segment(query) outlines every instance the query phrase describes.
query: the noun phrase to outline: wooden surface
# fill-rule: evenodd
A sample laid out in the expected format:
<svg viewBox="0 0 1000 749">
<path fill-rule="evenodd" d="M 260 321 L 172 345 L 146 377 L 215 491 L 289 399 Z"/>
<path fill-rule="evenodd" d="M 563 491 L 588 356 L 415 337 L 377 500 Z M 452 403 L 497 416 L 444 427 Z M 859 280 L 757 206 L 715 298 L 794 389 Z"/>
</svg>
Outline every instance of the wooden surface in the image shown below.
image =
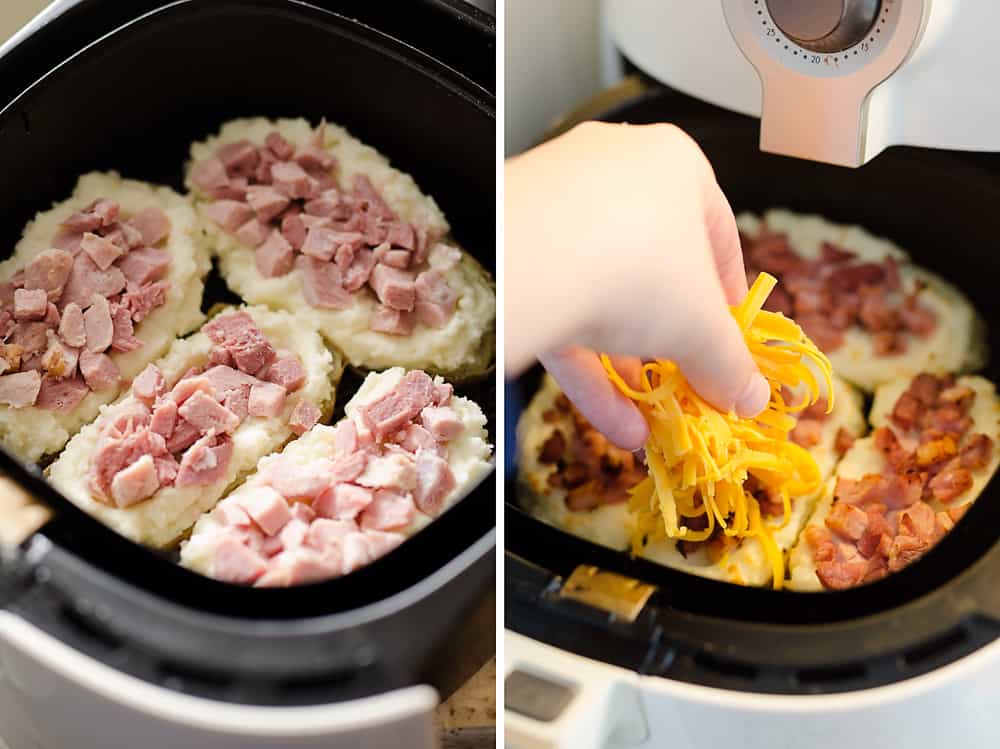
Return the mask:
<svg viewBox="0 0 1000 749">
<path fill-rule="evenodd" d="M 496 746 L 496 661 L 495 656 L 462 687 L 437 709 L 436 721 L 441 731 L 442 749 L 477 749 Z"/>
</svg>

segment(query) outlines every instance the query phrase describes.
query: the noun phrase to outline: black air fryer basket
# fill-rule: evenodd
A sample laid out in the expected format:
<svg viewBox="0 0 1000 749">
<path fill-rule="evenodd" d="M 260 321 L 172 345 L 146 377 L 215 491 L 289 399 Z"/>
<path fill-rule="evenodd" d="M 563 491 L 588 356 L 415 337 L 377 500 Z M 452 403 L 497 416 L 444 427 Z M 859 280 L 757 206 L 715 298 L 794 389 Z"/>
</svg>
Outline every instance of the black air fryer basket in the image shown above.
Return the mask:
<svg viewBox="0 0 1000 749">
<path fill-rule="evenodd" d="M 404 3 L 351 0 L 135 0 L 129 3 L 79 0 L 0 58 L 0 159 L 6 176 L 0 183 L 0 237 L 8 254 L 33 213 L 68 195 L 79 173 L 113 168 L 128 177 L 162 183 L 181 191 L 189 144 L 213 132 L 227 119 L 243 116 L 330 118 L 381 151 L 439 202 L 451 222 L 456 239 L 493 273 L 495 266 L 495 40 L 493 19 L 458 0 L 414 0 Z M 266 704 L 308 704 L 353 699 L 416 683 L 430 683 L 447 695 L 492 653 L 492 591 L 494 582 L 495 488 L 492 476 L 430 526 L 385 557 L 346 577 L 297 588 L 258 590 L 216 582 L 177 566 L 174 559 L 132 544 L 77 509 L 46 484 L 37 473 L 0 452 L 0 470 L 59 511 L 1 570 L 0 604 L 85 653 L 150 682 L 220 700 Z M 481 404 L 493 430 L 495 393 L 491 379 L 458 390 Z M 203 305 L 236 300 L 213 271 Z M 349 372 L 338 391 L 340 409 L 361 380 Z"/>
<path fill-rule="evenodd" d="M 747 588 L 692 576 L 583 541 L 537 521 L 518 507 L 514 442 L 508 431 L 505 531 L 506 627 L 544 642 L 646 674 L 745 691 L 784 694 L 839 692 L 892 683 L 948 664 L 1000 636 L 1000 533 L 1000 489 L 995 478 L 955 529 L 921 560 L 879 582 L 844 592 L 810 594 Z M 987 323 L 992 359 L 983 374 L 996 383 L 1000 377 L 1000 266 L 995 255 L 1000 229 L 1000 161 L 994 156 L 893 147 L 862 168 L 852 170 L 762 153 L 758 147 L 759 121 L 719 109 L 669 90 L 655 87 L 597 117 L 603 120 L 635 123 L 672 122 L 689 132 L 705 151 L 734 210 L 762 212 L 775 206 L 824 216 L 832 221 L 860 225 L 910 250 L 915 261 L 954 283 L 967 295 Z M 631 623 L 559 596 L 561 582 L 579 564 L 590 564 L 653 584 L 658 590 L 636 621 Z M 536 369 L 508 386 L 506 418 L 511 425 L 538 388 L 541 372 Z"/>
</svg>

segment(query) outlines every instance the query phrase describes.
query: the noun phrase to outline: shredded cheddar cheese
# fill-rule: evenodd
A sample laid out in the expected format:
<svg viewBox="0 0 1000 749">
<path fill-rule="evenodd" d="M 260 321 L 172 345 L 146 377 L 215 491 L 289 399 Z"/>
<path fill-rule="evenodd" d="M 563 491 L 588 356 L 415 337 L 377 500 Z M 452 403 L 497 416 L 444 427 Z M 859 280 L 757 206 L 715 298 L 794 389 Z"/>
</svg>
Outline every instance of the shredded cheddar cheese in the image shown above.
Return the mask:
<svg viewBox="0 0 1000 749">
<path fill-rule="evenodd" d="M 754 419 L 742 419 L 733 412 L 723 413 L 703 399 L 692 389 L 674 362 L 661 359 L 643 364 L 638 391 L 626 382 L 614 368 L 607 354 L 601 360 L 613 384 L 637 405 L 649 427 L 650 435 L 645 447 L 649 476 L 630 491 L 629 509 L 637 521 L 633 547 L 638 552 L 648 542 L 670 538 L 698 541 L 708 540 L 718 528 L 728 537 L 757 538 L 772 568 L 774 588 L 781 589 L 784 578 L 784 558 L 772 534 L 790 521 L 791 499 L 817 490 L 822 478 L 813 456 L 788 438 L 797 421 L 792 414 L 816 402 L 823 393 L 807 361 L 813 362 L 824 380 L 829 412 L 834 406 L 831 364 L 794 321 L 761 308 L 776 283 L 776 278 L 762 272 L 742 303 L 731 309 L 757 366 L 770 384 L 771 396 L 766 410 Z M 771 496 L 780 496 L 784 507 L 782 523 L 773 526 L 763 520 L 758 500 L 743 486 L 750 477 Z M 808 397 L 795 404 L 785 403 L 783 388 L 808 391 Z M 690 526 L 691 518 L 704 518 L 698 530 Z"/>
</svg>

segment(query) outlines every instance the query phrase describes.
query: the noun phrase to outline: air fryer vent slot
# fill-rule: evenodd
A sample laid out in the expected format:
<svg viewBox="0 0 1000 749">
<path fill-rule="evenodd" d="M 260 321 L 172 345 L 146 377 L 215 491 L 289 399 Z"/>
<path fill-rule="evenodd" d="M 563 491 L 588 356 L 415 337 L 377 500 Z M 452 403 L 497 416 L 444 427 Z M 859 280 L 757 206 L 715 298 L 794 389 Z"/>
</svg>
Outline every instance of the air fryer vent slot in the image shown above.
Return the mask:
<svg viewBox="0 0 1000 749">
<path fill-rule="evenodd" d="M 719 658 L 704 652 L 699 652 L 694 656 L 693 661 L 696 666 L 731 679 L 738 679 L 746 681 L 754 681 L 758 676 L 759 670 L 755 667 Z"/>
<path fill-rule="evenodd" d="M 865 668 L 858 664 L 845 664 L 847 665 L 805 669 L 797 670 L 796 675 L 799 683 L 806 685 L 825 685 L 831 683 L 857 681 L 864 679 L 867 672 Z"/>
<path fill-rule="evenodd" d="M 961 647 L 970 637 L 964 629 L 956 628 L 938 637 L 924 643 L 903 653 L 902 658 L 903 663 L 909 668 L 919 667 L 929 660 L 944 656 L 948 651 Z"/>
</svg>

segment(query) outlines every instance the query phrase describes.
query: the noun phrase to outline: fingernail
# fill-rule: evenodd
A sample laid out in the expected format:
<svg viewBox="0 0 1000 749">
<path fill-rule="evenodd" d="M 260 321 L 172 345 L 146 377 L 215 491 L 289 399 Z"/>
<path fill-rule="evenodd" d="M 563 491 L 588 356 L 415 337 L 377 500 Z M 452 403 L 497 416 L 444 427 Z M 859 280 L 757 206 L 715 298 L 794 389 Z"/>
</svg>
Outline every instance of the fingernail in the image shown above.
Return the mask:
<svg viewBox="0 0 1000 749">
<path fill-rule="evenodd" d="M 748 418 L 758 415 L 766 406 L 770 397 L 770 389 L 767 381 L 761 374 L 755 373 L 736 400 L 734 408 L 739 417 Z"/>
</svg>

